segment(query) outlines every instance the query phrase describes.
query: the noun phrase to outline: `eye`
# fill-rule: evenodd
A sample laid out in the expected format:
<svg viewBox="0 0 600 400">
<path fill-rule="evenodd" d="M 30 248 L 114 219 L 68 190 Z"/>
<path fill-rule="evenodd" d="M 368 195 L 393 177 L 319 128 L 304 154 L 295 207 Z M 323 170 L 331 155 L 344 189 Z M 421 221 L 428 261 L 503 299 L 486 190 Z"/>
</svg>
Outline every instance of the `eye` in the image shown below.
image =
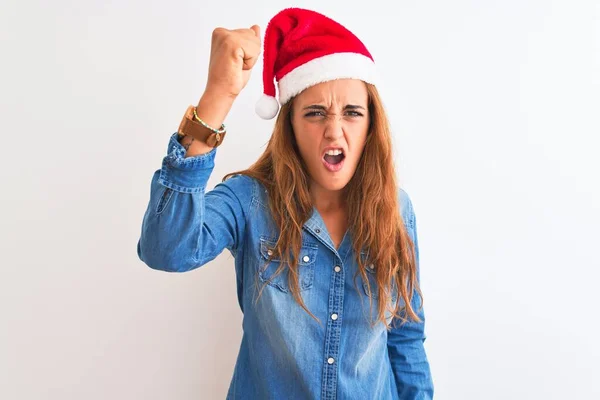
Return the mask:
<svg viewBox="0 0 600 400">
<path fill-rule="evenodd" d="M 312 111 L 305 114 L 305 117 L 324 116 L 325 114 L 321 111 Z"/>
<path fill-rule="evenodd" d="M 346 114 L 352 116 L 352 117 L 356 117 L 363 116 L 363 114 L 357 111 L 350 110 L 349 112 L 348 110 Z"/>
</svg>

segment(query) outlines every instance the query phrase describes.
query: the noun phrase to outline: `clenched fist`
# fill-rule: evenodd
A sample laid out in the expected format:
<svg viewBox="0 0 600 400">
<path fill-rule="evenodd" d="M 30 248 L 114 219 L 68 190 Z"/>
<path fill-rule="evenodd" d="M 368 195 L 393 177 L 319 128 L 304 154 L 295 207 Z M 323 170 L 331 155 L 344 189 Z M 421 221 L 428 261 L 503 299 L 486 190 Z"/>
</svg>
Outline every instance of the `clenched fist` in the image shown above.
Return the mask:
<svg viewBox="0 0 600 400">
<path fill-rule="evenodd" d="M 255 25 L 248 29 L 228 30 L 224 28 L 217 28 L 213 31 L 207 83 L 204 91 L 196 107 L 198 117 L 210 126 L 216 128 L 221 126 L 231 108 L 234 101 L 249 80 L 251 69 L 257 62 L 261 47 L 260 28 Z M 207 153 L 213 148 L 207 144 L 190 137 L 186 137 L 180 140 L 186 149 L 186 157 Z"/>
<path fill-rule="evenodd" d="M 206 92 L 220 96 L 225 96 L 235 99 L 246 85 L 249 79 L 252 67 L 256 64 L 261 48 L 260 27 L 254 24 L 250 29 L 240 29 L 230 30 L 223 28 L 217 28 L 213 31 L 212 38 L 208 77 Z"/>
</svg>

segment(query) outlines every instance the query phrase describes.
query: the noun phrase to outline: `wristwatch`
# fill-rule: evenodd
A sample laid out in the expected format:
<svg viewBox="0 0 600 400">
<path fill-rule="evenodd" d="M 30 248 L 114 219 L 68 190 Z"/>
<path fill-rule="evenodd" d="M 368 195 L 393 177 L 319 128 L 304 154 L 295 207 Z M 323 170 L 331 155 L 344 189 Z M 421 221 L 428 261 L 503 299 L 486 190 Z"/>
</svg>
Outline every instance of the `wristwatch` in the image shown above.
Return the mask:
<svg viewBox="0 0 600 400">
<path fill-rule="evenodd" d="M 178 129 L 178 133 L 180 137 L 186 135 L 192 136 L 195 139 L 205 143 L 212 147 L 218 147 L 223 141 L 226 132 L 220 133 L 215 132 L 209 128 L 206 127 L 194 119 L 194 112 L 195 106 L 193 105 L 189 105 L 182 119 Z"/>
</svg>

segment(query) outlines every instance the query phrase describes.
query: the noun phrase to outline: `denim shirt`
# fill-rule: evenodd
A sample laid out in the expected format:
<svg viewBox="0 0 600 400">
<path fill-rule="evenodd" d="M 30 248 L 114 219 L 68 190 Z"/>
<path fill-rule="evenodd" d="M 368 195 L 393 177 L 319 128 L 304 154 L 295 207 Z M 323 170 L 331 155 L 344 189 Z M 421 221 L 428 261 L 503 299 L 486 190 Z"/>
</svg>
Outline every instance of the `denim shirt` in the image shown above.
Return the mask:
<svg viewBox="0 0 600 400">
<path fill-rule="evenodd" d="M 315 321 L 293 298 L 285 270 L 269 282 L 257 302 L 255 289 L 270 279 L 280 263 L 276 258 L 262 269 L 277 239 L 277 230 L 269 210 L 266 188 L 257 179 L 238 174 L 206 191 L 207 182 L 213 169 L 218 147 L 205 154 L 184 158 L 185 150 L 173 132 L 160 168 L 152 177 L 149 203 L 144 216 L 137 248 L 139 258 L 152 269 L 170 272 L 185 272 L 206 265 L 226 248 L 235 258 L 238 302 L 243 313 L 243 337 L 226 399 L 432 399 L 434 389 L 424 345 L 424 310 L 417 312 L 423 322 L 409 322 L 388 331 L 381 321 L 371 328 L 371 321 L 376 319 L 377 291 L 372 290 L 370 307 L 366 282 L 359 275 L 353 280 L 358 264 L 352 246 L 351 232 L 347 231 L 338 249 L 334 245 L 323 220 L 315 208 L 303 227 L 302 244 L 298 268 L 301 294 L 307 307 L 322 323 Z M 417 249 L 418 266 L 418 248 L 415 216 L 410 199 L 405 191 L 399 187 L 398 193 L 403 219 Z M 367 273 L 372 289 L 376 288 L 374 272 L 368 267 Z M 420 303 L 416 294 L 413 306 L 416 312 Z M 396 294 L 391 301 L 399 301 Z"/>
</svg>

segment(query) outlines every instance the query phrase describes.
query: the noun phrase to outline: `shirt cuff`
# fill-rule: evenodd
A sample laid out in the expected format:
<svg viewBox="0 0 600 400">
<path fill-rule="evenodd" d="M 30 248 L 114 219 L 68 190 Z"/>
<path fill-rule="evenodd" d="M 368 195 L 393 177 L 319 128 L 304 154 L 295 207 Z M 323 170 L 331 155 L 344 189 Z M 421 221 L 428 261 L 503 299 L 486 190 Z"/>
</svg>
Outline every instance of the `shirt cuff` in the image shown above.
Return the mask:
<svg viewBox="0 0 600 400">
<path fill-rule="evenodd" d="M 193 193 L 204 190 L 214 167 L 217 146 L 207 153 L 185 158 L 186 149 L 178 142 L 178 133 L 176 132 L 171 135 L 167 150 L 167 154 L 163 159 L 158 182 L 167 187 L 180 192 Z"/>
</svg>

